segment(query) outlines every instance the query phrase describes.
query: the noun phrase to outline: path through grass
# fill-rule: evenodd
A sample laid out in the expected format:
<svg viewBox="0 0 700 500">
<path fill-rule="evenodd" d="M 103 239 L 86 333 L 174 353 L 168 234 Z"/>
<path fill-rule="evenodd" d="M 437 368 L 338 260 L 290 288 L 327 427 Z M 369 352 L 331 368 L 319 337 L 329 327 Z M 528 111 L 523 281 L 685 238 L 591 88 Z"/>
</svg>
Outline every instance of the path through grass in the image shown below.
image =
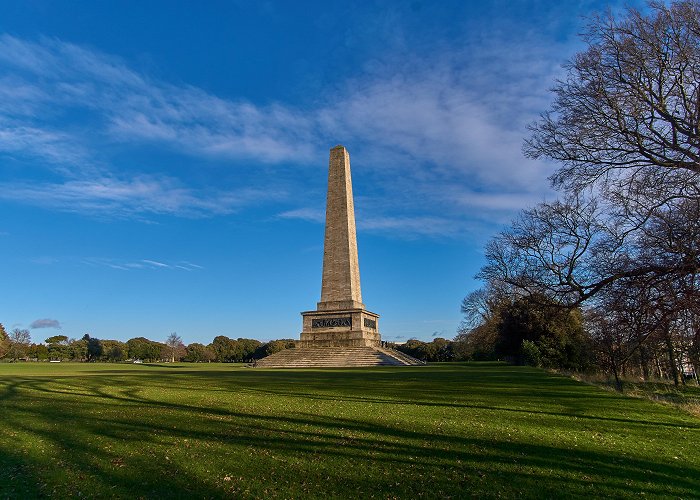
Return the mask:
<svg viewBox="0 0 700 500">
<path fill-rule="evenodd" d="M 260 370 L 227 365 L 125 365 L 63 364 L 0 364 L 0 498 L 55 497 L 263 497 L 267 498 L 316 497 L 514 497 L 652 496 L 695 497 L 700 496 L 700 420 L 667 406 L 611 393 L 536 369 L 484 363 L 398 368 L 299 370 Z"/>
</svg>

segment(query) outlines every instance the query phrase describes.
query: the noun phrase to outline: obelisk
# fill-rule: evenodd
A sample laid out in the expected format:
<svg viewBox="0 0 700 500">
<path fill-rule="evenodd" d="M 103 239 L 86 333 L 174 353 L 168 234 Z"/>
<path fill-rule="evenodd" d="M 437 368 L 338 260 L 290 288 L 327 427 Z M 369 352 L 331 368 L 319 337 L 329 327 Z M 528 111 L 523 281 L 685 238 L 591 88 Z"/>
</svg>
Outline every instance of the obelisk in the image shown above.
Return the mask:
<svg viewBox="0 0 700 500">
<path fill-rule="evenodd" d="M 361 293 L 354 210 L 349 154 L 343 146 L 337 146 L 330 151 L 327 199 L 321 300 L 317 305 L 318 310 L 325 310 L 363 308 Z"/>
<path fill-rule="evenodd" d="M 362 302 L 350 164 L 349 154 L 343 146 L 339 145 L 331 149 L 329 165 L 321 299 L 315 311 L 302 312 L 303 328 L 298 347 L 353 347 L 366 346 L 375 347 L 380 345 L 380 335 L 378 329 L 378 315 L 366 310 Z"/>
</svg>

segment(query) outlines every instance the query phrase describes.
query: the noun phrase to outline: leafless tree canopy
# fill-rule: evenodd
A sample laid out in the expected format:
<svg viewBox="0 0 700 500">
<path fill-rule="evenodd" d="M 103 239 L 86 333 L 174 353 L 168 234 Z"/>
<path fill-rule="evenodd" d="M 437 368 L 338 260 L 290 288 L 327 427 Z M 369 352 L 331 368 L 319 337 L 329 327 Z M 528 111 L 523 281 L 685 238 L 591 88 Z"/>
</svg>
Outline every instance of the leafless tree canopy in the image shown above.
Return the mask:
<svg viewBox="0 0 700 500">
<path fill-rule="evenodd" d="M 497 281 L 492 281 L 482 288 L 476 290 L 467 295 L 463 300 L 461 306 L 461 311 L 464 316 L 464 320 L 460 328 L 462 332 L 472 329 L 482 324 L 493 320 L 499 308 L 517 292 L 509 285 L 503 282 Z"/>
<path fill-rule="evenodd" d="M 176 332 L 172 332 L 167 338 L 165 343 L 166 347 L 165 351 L 166 357 L 170 359 L 174 363 L 177 358 L 184 356 L 185 347 L 180 336 Z"/>
<path fill-rule="evenodd" d="M 500 280 L 523 292 L 544 294 L 565 303 L 578 303 L 589 297 L 602 277 L 602 270 L 596 262 L 606 262 L 605 254 L 609 253 L 609 232 L 599 219 L 599 212 L 596 202 L 575 195 L 549 204 L 544 203 L 523 212 L 513 225 L 488 243 L 486 249 L 487 264 L 476 277 L 490 281 Z"/>
<path fill-rule="evenodd" d="M 700 199 L 686 199 L 670 208 L 658 209 L 648 216 L 646 223 L 632 231 L 622 230 L 616 219 L 599 210 L 596 200 L 574 195 L 552 203 L 545 203 L 524 211 L 512 226 L 492 239 L 486 246 L 486 264 L 476 277 L 489 281 L 502 281 L 525 293 L 542 293 L 568 306 L 582 304 L 618 280 L 665 281 L 682 282 L 695 280 L 700 271 Z"/>
<path fill-rule="evenodd" d="M 677 279 L 700 272 L 698 249 L 698 222 L 700 195 L 700 2 L 684 0 L 667 6 L 653 3 L 647 16 L 632 8 L 622 20 L 610 15 L 593 18 L 584 37 L 589 47 L 568 63 L 568 77 L 554 86 L 554 107 L 531 127 L 532 135 L 525 145 L 526 155 L 556 160 L 562 166 L 553 177 L 554 186 L 563 191 L 562 199 L 524 211 L 511 227 L 492 240 L 487 247 L 487 264 L 478 276 L 489 281 L 499 280 L 523 290 L 546 294 L 570 305 L 586 301 L 617 280 L 633 278 Z"/>
<path fill-rule="evenodd" d="M 552 109 L 543 115 L 541 121 L 531 126 L 532 136 L 525 144 L 525 153 L 532 158 L 546 157 L 560 162 L 562 167 L 553 178 L 556 185 L 579 190 L 601 180 L 610 186 L 640 191 L 662 185 L 676 187 L 679 195 L 688 187 L 697 194 L 697 186 L 689 182 L 700 174 L 700 149 L 699 131 L 700 107 L 700 6 L 696 1 L 681 1 L 667 7 L 662 4 L 652 4 L 652 15 L 646 16 L 636 10 L 629 10 L 626 18 L 617 21 L 612 15 L 595 17 L 584 36 L 589 49 L 576 55 L 567 65 L 568 76 L 553 87 L 555 99 Z"/>
</svg>

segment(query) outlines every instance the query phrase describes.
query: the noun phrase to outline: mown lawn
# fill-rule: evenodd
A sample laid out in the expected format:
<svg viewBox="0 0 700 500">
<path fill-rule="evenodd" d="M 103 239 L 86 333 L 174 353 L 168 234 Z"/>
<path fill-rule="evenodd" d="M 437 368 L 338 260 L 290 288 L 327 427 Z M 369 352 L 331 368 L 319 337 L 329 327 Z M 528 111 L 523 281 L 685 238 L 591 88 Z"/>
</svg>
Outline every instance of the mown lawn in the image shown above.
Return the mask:
<svg viewBox="0 0 700 500">
<path fill-rule="evenodd" d="M 295 370 L 265 370 L 218 364 L 128 365 L 62 364 L 0 364 L 0 498 L 63 497 L 258 497 L 273 498 L 326 497 L 429 498 L 458 497 L 636 497 L 640 495 L 690 498 L 700 496 L 700 420 L 674 408 L 609 392 L 535 369 L 486 363 L 436 365 L 406 368 Z"/>
</svg>

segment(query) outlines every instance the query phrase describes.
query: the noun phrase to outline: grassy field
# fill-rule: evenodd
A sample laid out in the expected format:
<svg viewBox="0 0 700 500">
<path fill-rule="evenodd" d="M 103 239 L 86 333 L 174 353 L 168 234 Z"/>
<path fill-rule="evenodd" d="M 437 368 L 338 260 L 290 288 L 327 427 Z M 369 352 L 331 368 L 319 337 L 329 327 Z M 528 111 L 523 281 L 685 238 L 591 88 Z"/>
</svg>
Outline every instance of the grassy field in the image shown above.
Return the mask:
<svg viewBox="0 0 700 500">
<path fill-rule="evenodd" d="M 330 497 L 522 497 L 659 496 L 691 498 L 700 496 L 700 419 L 670 407 L 613 393 L 535 369 L 485 363 L 436 365 L 407 368 L 296 370 L 262 370 L 229 365 L 125 365 L 63 364 L 0 364 L 0 498 L 62 497 L 262 497 L 269 498 Z"/>
</svg>

